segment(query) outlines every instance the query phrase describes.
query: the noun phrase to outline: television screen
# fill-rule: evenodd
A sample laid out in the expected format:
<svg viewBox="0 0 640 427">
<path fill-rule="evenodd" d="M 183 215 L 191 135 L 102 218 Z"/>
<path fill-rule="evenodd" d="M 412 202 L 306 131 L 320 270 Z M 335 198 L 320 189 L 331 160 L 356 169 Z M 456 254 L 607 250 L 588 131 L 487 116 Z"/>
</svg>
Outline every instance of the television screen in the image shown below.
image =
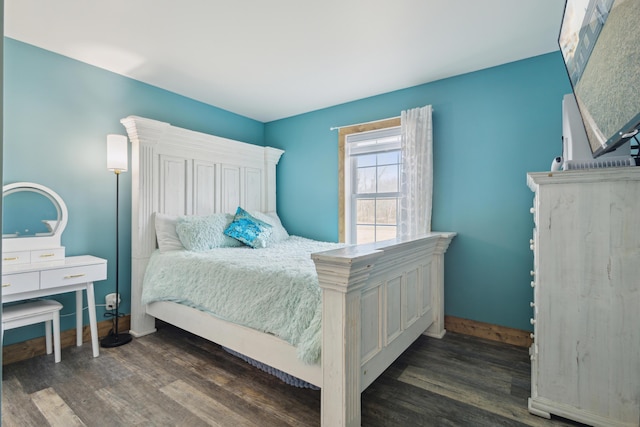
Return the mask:
<svg viewBox="0 0 640 427">
<path fill-rule="evenodd" d="M 640 128 L 640 28 L 637 21 L 640 16 L 640 0 L 566 0 L 565 8 L 559 38 L 559 44 L 591 149 L 594 158 L 614 150 L 636 134 Z"/>
</svg>

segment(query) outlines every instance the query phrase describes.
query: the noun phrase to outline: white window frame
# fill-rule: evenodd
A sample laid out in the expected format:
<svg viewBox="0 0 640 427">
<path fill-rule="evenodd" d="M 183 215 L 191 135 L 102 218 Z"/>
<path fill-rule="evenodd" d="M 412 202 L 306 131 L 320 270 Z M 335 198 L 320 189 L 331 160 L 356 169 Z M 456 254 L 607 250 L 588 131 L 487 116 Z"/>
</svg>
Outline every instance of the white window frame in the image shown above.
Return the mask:
<svg viewBox="0 0 640 427">
<path fill-rule="evenodd" d="M 345 195 L 346 199 L 345 208 L 345 239 L 346 243 L 353 244 L 357 242 L 356 235 L 357 228 L 356 225 L 356 203 L 358 199 L 368 199 L 372 198 L 376 199 L 395 198 L 399 199 L 401 194 L 398 182 L 398 191 L 390 193 L 369 193 L 357 194 L 353 191 L 356 185 L 356 156 L 358 155 L 379 153 L 393 151 L 400 151 L 400 165 L 402 162 L 400 140 L 400 135 L 401 131 L 400 126 L 394 126 L 381 129 L 350 134 L 347 134 L 345 141 L 344 172 Z M 383 141 L 389 138 L 394 138 L 393 142 Z"/>
</svg>

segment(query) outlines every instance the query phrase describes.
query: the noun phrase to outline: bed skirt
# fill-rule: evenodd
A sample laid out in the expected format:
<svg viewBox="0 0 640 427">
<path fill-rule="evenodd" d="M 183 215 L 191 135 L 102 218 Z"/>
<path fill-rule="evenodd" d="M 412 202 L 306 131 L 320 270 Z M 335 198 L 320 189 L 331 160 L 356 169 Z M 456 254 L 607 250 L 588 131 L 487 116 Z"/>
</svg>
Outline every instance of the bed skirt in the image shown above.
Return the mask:
<svg viewBox="0 0 640 427">
<path fill-rule="evenodd" d="M 229 353 L 243 360 L 253 366 L 278 378 L 287 384 L 293 386 L 300 388 L 307 388 L 315 390 L 320 390 L 320 388 L 314 385 L 289 374 L 246 356 L 223 346 L 222 348 Z"/>
</svg>

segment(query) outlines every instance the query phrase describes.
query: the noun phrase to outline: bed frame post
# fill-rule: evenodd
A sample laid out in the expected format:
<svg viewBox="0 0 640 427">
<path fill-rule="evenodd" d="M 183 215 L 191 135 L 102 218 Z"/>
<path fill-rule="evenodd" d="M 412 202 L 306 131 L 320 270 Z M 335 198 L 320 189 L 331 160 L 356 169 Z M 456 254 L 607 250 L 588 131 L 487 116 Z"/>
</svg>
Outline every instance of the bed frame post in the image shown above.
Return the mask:
<svg viewBox="0 0 640 427">
<path fill-rule="evenodd" d="M 154 197 L 154 179 L 153 172 L 154 146 L 169 128 L 170 124 L 133 116 L 129 116 L 120 121 L 126 129 L 131 143 L 132 201 L 131 238 L 131 320 L 130 333 L 136 338 L 156 331 L 154 317 L 147 315 L 141 301 L 142 283 L 148 260 L 155 247 L 155 233 L 153 222 L 148 220 L 157 208 L 157 201 Z"/>
<path fill-rule="evenodd" d="M 320 253 L 311 255 L 315 263 L 322 294 L 322 363 L 323 369 L 321 407 L 321 425 L 328 427 L 361 426 L 361 334 L 360 287 L 365 284 L 376 260 L 384 252 L 373 250 L 359 254 L 347 256 L 337 256 Z"/>
<path fill-rule="evenodd" d="M 276 167 L 283 152 L 282 150 L 277 149 L 270 147 L 265 147 L 265 182 L 264 197 L 262 209 L 263 212 L 276 212 Z"/>
<path fill-rule="evenodd" d="M 444 255 L 455 233 L 441 233 L 442 237 L 438 242 L 438 244 L 432 256 L 431 273 L 430 282 L 433 283 L 431 290 L 431 306 L 434 310 L 433 321 L 432 325 L 426 330 L 425 335 L 437 338 L 443 338 L 446 333 L 444 318 Z"/>
</svg>

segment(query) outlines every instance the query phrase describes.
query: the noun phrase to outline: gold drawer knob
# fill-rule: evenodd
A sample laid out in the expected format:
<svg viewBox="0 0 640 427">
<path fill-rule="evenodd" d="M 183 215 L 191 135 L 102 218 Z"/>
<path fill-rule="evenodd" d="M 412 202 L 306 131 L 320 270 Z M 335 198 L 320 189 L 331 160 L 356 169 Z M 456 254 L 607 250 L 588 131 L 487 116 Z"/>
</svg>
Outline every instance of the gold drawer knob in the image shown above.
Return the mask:
<svg viewBox="0 0 640 427">
<path fill-rule="evenodd" d="M 76 274 L 65 276 L 64 279 L 69 279 L 76 278 L 80 277 L 85 276 L 85 273 L 79 273 L 81 274 Z"/>
</svg>

